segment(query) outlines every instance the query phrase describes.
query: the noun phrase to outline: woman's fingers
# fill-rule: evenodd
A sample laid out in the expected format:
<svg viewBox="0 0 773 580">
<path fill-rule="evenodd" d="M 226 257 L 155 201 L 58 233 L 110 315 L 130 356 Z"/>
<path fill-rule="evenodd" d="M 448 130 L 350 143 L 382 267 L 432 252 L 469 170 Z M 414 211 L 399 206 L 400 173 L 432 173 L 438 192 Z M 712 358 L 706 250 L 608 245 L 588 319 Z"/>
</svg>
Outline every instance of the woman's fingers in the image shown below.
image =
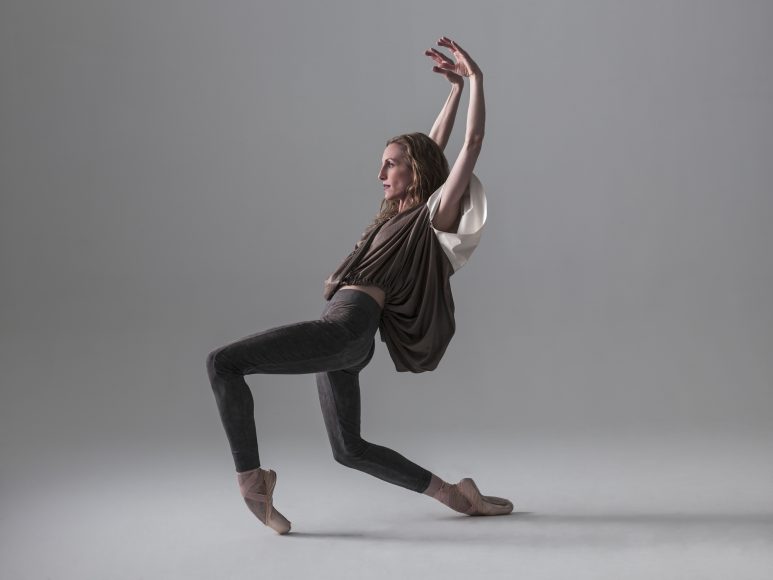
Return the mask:
<svg viewBox="0 0 773 580">
<path fill-rule="evenodd" d="M 464 55 L 468 56 L 466 51 L 457 43 L 451 39 L 443 35 L 437 43 L 441 45 L 450 48 L 455 51 L 458 51 Z"/>
<path fill-rule="evenodd" d="M 456 68 L 458 72 L 464 76 L 470 76 L 480 70 L 478 66 L 464 49 L 455 41 L 443 35 L 438 41 L 438 44 L 449 48 L 452 52 L 457 62 L 454 68 Z"/>
<path fill-rule="evenodd" d="M 456 50 L 458 46 L 454 41 L 447 37 L 444 36 L 439 39 L 438 44 L 442 46 L 444 46 L 452 50 Z"/>
<path fill-rule="evenodd" d="M 426 49 L 425 54 L 435 57 L 442 58 L 440 59 L 448 60 L 446 56 L 435 48 L 431 48 L 427 50 Z"/>
<path fill-rule="evenodd" d="M 429 56 L 436 62 L 438 67 L 445 69 L 453 69 L 455 66 L 453 62 L 442 54 L 436 51 L 433 53 L 428 50 L 424 52 Z"/>
<path fill-rule="evenodd" d="M 450 60 L 443 54 L 433 48 L 426 51 L 425 50 L 425 54 L 429 56 L 434 60 L 440 64 L 452 64 Z"/>
<path fill-rule="evenodd" d="M 448 60 L 448 58 L 442 53 L 436 49 L 435 48 L 431 48 L 428 50 L 432 52 L 432 54 L 445 60 Z"/>
<path fill-rule="evenodd" d="M 466 57 L 469 57 L 468 53 L 459 45 L 455 42 L 453 42 L 454 50 L 457 51 Z"/>
<path fill-rule="evenodd" d="M 442 56 L 439 52 L 432 48 L 431 49 L 425 50 L 425 55 L 427 55 L 431 57 L 435 60 L 439 60 L 440 56 Z"/>
<path fill-rule="evenodd" d="M 446 36 L 443 36 L 438 39 L 437 44 L 450 49 L 456 62 L 451 60 L 435 48 L 430 48 L 424 52 L 437 63 L 438 68 L 458 76 L 468 77 L 472 75 L 478 67 L 472 60 L 464 49 L 451 39 Z"/>
</svg>

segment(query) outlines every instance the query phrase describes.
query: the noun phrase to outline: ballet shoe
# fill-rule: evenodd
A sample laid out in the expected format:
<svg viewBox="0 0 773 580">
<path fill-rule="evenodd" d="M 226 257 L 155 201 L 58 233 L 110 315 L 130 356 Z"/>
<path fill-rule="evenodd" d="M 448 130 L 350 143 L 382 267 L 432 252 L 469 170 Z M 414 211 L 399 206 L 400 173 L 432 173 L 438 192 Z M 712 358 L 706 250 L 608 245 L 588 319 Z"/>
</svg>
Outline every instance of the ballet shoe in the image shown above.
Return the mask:
<svg viewBox="0 0 773 580">
<path fill-rule="evenodd" d="M 462 493 L 457 484 L 450 484 L 442 481 L 440 486 L 432 496 L 443 504 L 460 513 L 467 514 L 472 508 L 471 504 L 467 497 Z"/>
<path fill-rule="evenodd" d="M 511 501 L 504 498 L 500 498 L 495 496 L 483 496 L 472 478 L 464 478 L 457 484 L 461 493 L 465 496 L 472 506 L 468 512 L 468 515 L 505 515 L 513 512 L 513 505 Z"/>
<path fill-rule="evenodd" d="M 508 499 L 495 496 L 482 495 L 481 497 L 487 502 L 505 506 L 506 505 L 512 506 L 512 502 Z"/>
<path fill-rule="evenodd" d="M 236 474 L 241 494 L 250 511 L 263 523 L 271 528 L 279 534 L 287 534 L 291 528 L 291 522 L 273 506 L 273 492 L 276 484 L 277 476 L 275 471 L 270 469 L 266 471 L 259 468 Z M 263 494 L 258 490 L 264 490 Z"/>
</svg>

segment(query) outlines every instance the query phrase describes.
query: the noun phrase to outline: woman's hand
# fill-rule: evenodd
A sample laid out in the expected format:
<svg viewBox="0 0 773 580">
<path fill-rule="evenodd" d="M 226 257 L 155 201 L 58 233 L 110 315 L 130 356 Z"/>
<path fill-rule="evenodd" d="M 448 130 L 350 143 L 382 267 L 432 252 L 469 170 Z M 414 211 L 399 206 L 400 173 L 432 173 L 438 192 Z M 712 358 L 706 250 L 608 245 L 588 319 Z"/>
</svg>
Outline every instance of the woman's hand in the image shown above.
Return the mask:
<svg viewBox="0 0 773 580">
<path fill-rule="evenodd" d="M 481 70 L 465 50 L 464 50 L 454 41 L 443 35 L 438 41 L 437 44 L 445 47 L 452 51 L 453 55 L 457 62 L 452 62 L 440 52 L 433 48 L 424 52 L 438 63 L 432 70 L 443 74 L 452 82 L 459 82 L 455 79 L 461 80 L 459 77 L 481 76 Z"/>
<path fill-rule="evenodd" d="M 464 83 L 463 77 L 452 70 L 444 68 L 438 65 L 445 65 L 451 67 L 455 64 L 443 54 L 434 48 L 432 48 L 425 51 L 425 55 L 429 56 L 438 64 L 432 68 L 433 71 L 444 75 L 452 84 L 457 85 L 461 88 Z"/>
</svg>

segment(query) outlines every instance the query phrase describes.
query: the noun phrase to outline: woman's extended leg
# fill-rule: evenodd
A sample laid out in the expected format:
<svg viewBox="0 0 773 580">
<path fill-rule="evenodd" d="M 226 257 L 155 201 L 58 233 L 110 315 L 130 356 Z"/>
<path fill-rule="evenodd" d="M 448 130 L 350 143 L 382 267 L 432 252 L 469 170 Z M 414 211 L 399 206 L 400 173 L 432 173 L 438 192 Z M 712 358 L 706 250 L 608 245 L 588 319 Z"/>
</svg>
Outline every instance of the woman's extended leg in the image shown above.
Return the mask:
<svg viewBox="0 0 773 580">
<path fill-rule="evenodd" d="M 316 381 L 325 424 L 335 460 L 343 465 L 362 471 L 390 483 L 421 493 L 428 487 L 432 473 L 389 448 L 371 443 L 363 439 L 360 432 L 361 403 L 359 380 L 359 373 L 368 363 L 372 357 L 375 347 L 374 338 L 367 358 L 357 365 L 344 369 L 316 373 Z"/>
<path fill-rule="evenodd" d="M 391 449 L 363 440 L 360 431 L 361 406 L 360 401 L 359 372 L 370 362 L 375 345 L 374 339 L 368 358 L 350 368 L 316 373 L 319 396 L 325 424 L 335 460 L 343 465 L 362 471 L 385 481 L 432 497 L 458 512 L 470 515 L 494 515 L 510 513 L 513 508 L 512 503 L 503 498 L 481 495 L 472 479 L 466 478 L 456 484 L 450 484 Z"/>
</svg>

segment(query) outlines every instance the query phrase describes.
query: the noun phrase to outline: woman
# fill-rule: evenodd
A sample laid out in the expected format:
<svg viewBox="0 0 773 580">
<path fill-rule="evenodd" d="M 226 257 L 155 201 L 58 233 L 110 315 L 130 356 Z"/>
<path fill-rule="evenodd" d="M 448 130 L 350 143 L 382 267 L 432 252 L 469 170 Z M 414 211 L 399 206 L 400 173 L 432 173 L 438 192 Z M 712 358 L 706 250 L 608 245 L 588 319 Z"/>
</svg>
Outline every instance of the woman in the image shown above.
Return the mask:
<svg viewBox="0 0 773 580">
<path fill-rule="evenodd" d="M 235 463 L 241 495 L 256 518 L 282 535 L 290 531 L 291 523 L 272 505 L 277 473 L 260 467 L 251 392 L 243 377 L 249 374 L 290 374 L 315 373 L 324 421 L 335 460 L 388 482 L 433 497 L 458 512 L 473 515 L 498 515 L 511 513 L 514 505 L 506 499 L 482 495 L 470 477 L 452 485 L 391 449 L 365 441 L 360 434 L 360 406 L 359 373 L 373 357 L 377 328 L 398 371 L 422 372 L 436 368 L 454 332 L 454 305 L 448 278 L 465 263 L 477 245 L 486 217 L 486 200 L 480 182 L 472 171 L 481 149 L 485 117 L 481 69 L 458 44 L 444 36 L 437 43 L 451 50 L 457 62 L 453 62 L 434 48 L 424 52 L 437 63 L 432 70 L 446 76 L 452 84 L 452 92 L 428 136 L 421 133 L 403 134 L 388 141 L 378 177 L 385 189 L 381 209 L 348 256 L 325 282 L 324 297 L 328 301 L 320 319 L 283 325 L 251 335 L 209 352 L 207 359 L 208 374 Z M 465 76 L 471 80 L 471 92 L 465 143 L 450 173 L 443 152 L 453 125 Z"/>
</svg>

